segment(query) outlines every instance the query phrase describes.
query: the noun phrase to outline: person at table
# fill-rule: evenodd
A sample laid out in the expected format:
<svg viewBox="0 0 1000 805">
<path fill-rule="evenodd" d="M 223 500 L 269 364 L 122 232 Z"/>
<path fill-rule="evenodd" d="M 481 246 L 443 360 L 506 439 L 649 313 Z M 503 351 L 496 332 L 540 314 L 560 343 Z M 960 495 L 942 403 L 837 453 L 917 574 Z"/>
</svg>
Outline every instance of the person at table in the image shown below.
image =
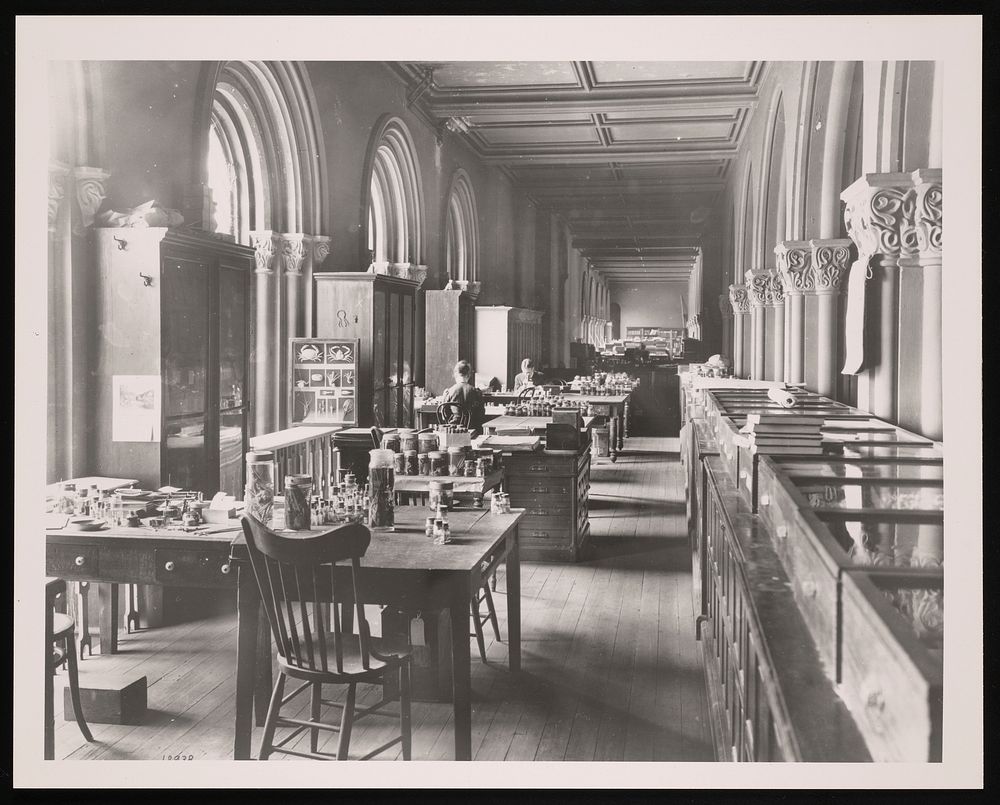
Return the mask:
<svg viewBox="0 0 1000 805">
<path fill-rule="evenodd" d="M 543 376 L 536 368 L 532 359 L 528 358 L 524 358 L 521 365 L 522 372 L 517 374 L 514 379 L 514 391 L 516 392 L 525 387 L 531 385 L 539 385 L 543 380 Z"/>
<path fill-rule="evenodd" d="M 461 360 L 454 366 L 453 375 L 456 383 L 445 392 L 443 402 L 448 403 L 456 403 L 460 405 L 463 412 L 468 412 L 470 429 L 473 435 L 479 435 L 486 418 L 484 398 L 481 391 L 472 384 L 473 371 L 470 363 L 466 360 Z M 461 419 L 461 414 L 453 411 L 450 421 L 457 424 Z"/>
</svg>

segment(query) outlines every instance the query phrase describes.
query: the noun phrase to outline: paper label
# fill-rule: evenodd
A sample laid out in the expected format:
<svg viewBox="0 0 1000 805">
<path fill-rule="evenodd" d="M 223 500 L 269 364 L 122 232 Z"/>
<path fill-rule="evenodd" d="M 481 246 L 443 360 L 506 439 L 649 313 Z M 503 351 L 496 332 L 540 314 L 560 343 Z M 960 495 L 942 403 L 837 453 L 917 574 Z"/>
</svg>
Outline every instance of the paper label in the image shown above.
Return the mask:
<svg viewBox="0 0 1000 805">
<path fill-rule="evenodd" d="M 868 266 L 866 259 L 854 262 L 849 273 L 844 327 L 845 351 L 844 365 L 841 374 L 854 375 L 859 373 L 863 370 L 864 358 L 865 301 Z"/>
<path fill-rule="evenodd" d="M 159 375 L 113 375 L 112 380 L 113 415 L 112 420 L 112 441 L 117 442 L 158 442 L 161 437 L 161 379 Z"/>
<path fill-rule="evenodd" d="M 426 646 L 424 627 L 424 623 L 420 615 L 412 619 L 410 623 L 410 643 L 414 646 Z"/>
</svg>

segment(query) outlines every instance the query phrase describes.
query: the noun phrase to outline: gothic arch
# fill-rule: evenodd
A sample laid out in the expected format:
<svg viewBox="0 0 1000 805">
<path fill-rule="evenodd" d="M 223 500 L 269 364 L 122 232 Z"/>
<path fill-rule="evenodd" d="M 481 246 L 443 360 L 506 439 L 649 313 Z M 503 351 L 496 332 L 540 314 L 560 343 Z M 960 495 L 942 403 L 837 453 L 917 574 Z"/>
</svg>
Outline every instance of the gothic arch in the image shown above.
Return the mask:
<svg viewBox="0 0 1000 805">
<path fill-rule="evenodd" d="M 464 169 L 459 168 L 454 173 L 446 200 L 445 220 L 446 226 L 444 247 L 445 253 L 444 264 L 450 278 L 473 281 L 479 280 L 479 240 L 478 215 L 475 196 L 470 178 Z"/>
</svg>

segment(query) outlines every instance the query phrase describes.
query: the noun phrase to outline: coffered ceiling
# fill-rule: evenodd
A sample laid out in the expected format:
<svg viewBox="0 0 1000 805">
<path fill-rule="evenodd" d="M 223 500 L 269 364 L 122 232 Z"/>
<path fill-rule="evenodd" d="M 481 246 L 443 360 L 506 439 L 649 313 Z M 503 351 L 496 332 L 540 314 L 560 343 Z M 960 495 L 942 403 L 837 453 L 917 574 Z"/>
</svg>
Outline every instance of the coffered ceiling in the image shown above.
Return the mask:
<svg viewBox="0 0 1000 805">
<path fill-rule="evenodd" d="M 611 283 L 686 279 L 699 253 L 701 238 L 716 205 L 756 101 L 764 63 L 748 61 L 540 62 L 395 62 L 390 65 L 408 86 L 408 103 L 448 136 L 464 136 L 483 161 L 499 168 L 540 207 L 552 210 L 568 223 L 574 244 Z"/>
</svg>

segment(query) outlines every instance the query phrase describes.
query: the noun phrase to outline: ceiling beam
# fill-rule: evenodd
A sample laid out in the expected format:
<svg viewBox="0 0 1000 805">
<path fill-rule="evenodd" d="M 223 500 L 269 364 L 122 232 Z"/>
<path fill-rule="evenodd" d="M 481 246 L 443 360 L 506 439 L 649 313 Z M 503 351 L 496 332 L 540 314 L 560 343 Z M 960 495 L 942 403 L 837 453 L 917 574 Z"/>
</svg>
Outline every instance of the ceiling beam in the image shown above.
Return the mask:
<svg viewBox="0 0 1000 805">
<path fill-rule="evenodd" d="M 635 162 L 648 162 L 655 157 L 658 163 L 673 163 L 732 160 L 738 156 L 738 145 L 728 143 L 724 146 L 708 149 L 698 146 L 687 148 L 681 146 L 654 150 L 645 145 L 590 146 L 582 148 L 578 146 L 557 146 L 543 147 L 532 145 L 532 151 L 488 148 L 484 149 L 476 147 L 477 152 L 482 160 L 491 164 L 502 163 L 514 167 L 525 165 L 575 164 L 598 161 Z"/>
</svg>

